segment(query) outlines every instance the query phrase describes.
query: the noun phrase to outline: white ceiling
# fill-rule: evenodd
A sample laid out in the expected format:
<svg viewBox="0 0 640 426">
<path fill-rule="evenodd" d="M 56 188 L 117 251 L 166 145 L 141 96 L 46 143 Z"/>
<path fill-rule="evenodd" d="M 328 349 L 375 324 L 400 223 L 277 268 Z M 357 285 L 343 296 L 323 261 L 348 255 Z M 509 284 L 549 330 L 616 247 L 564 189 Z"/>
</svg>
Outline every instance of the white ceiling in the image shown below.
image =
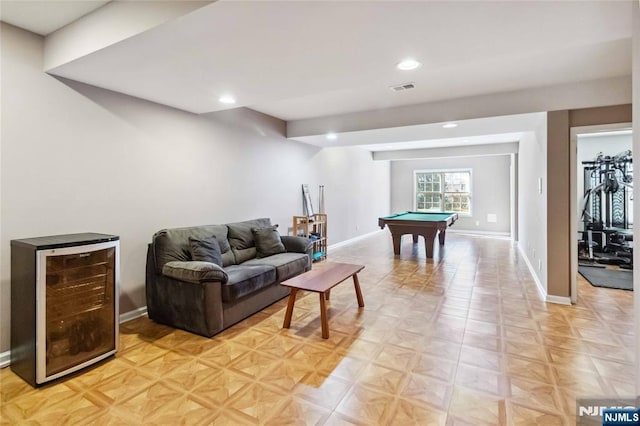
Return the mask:
<svg viewBox="0 0 640 426">
<path fill-rule="evenodd" d="M 631 1 L 480 2 L 310 1 L 242 1 L 220 0 L 178 18 L 50 70 L 53 74 L 197 113 L 204 113 L 244 106 L 287 120 L 294 120 L 399 106 L 499 92 L 626 75 L 631 74 Z M 76 15 L 68 15 L 69 22 L 103 2 L 73 1 L 24 2 L 2 0 L 2 20 L 44 34 L 62 25 L 55 12 L 77 4 Z M 456 141 L 493 135 L 509 138 L 520 130 L 497 127 L 486 130 L 485 134 L 446 137 L 430 131 L 410 140 L 391 135 L 396 142 L 410 142 L 414 145 L 427 139 Z M 408 56 L 424 63 L 416 71 L 398 71 L 394 65 Z M 388 86 L 413 81 L 417 89 L 395 93 Z M 222 94 L 233 94 L 239 101 L 231 107 L 217 102 Z M 350 144 L 348 135 L 341 135 L 335 145 Z"/>
<path fill-rule="evenodd" d="M 338 134 L 335 139 L 328 139 L 326 135 L 317 135 L 296 137 L 296 140 L 321 147 L 358 146 L 373 151 L 382 151 L 404 149 L 432 148 L 450 146 L 478 145 L 515 142 L 519 141 L 524 132 L 532 132 L 539 128 L 546 118 L 544 113 L 527 113 L 496 117 L 462 120 L 456 121 L 457 127 L 453 128 L 445 128 L 442 123 L 433 123 L 390 128 L 385 128 L 345 132 Z"/>
<path fill-rule="evenodd" d="M 63 1 L 51 0 L 47 1 L 25 0 L 2 0 L 0 3 L 0 20 L 40 35 L 47 35 L 59 29 L 109 2 L 110 0 L 80 0 Z"/>
</svg>

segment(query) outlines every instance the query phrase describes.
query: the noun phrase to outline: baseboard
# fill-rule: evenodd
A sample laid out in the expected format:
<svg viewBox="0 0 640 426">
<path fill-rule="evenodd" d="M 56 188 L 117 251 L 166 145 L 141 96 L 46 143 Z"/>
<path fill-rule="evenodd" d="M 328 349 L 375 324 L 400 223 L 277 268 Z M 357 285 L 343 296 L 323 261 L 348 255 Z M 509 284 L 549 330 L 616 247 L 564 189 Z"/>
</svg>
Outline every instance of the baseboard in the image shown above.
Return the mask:
<svg viewBox="0 0 640 426">
<path fill-rule="evenodd" d="M 328 250 L 332 250 L 341 247 L 358 241 L 364 239 L 382 232 L 384 232 L 384 230 L 378 230 L 359 236 L 330 245 L 328 246 Z"/>
<path fill-rule="evenodd" d="M 547 293 L 535 272 L 535 268 L 534 268 L 525 252 L 522 248 L 520 244 L 518 244 L 518 249 L 526 264 L 533 279 L 536 284 L 538 291 L 543 300 L 548 301 L 548 297 Z"/>
<path fill-rule="evenodd" d="M 10 365 L 10 351 L 7 351 L 0 353 L 0 368 L 4 368 Z"/>
<path fill-rule="evenodd" d="M 490 236 L 511 238 L 511 234 L 508 232 L 485 231 L 477 230 L 470 230 L 458 229 L 448 228 L 446 233 L 465 234 L 471 235 Z"/>
<path fill-rule="evenodd" d="M 572 305 L 570 297 L 557 296 L 551 295 L 547 295 L 545 300 L 548 302 L 553 303 L 565 305 Z"/>
<path fill-rule="evenodd" d="M 148 307 L 145 306 L 138 308 L 120 315 L 119 318 L 119 323 L 121 324 L 146 315 L 147 313 L 147 308 Z"/>
<path fill-rule="evenodd" d="M 147 306 L 141 307 L 120 315 L 119 318 L 119 323 L 121 324 L 128 321 L 147 315 Z M 0 353 L 0 368 L 6 367 L 10 365 L 10 351 L 7 351 Z"/>
</svg>

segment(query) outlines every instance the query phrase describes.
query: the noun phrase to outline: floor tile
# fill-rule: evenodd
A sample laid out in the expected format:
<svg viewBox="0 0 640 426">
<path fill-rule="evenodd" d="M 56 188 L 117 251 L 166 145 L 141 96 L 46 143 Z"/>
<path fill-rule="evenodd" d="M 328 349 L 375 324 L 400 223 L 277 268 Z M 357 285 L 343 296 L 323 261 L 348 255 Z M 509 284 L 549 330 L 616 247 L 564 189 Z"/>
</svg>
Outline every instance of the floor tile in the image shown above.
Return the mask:
<svg viewBox="0 0 640 426">
<path fill-rule="evenodd" d="M 282 329 L 286 298 L 209 339 L 156 323 L 143 316 L 121 325 L 118 355 L 76 374 L 34 389 L 8 368 L 0 369 L 0 424 L 85 424 L 108 425 L 139 424 L 250 425 L 264 424 L 373 425 L 575 425 L 575 398 L 593 396 L 627 396 L 635 394 L 633 293 L 593 287 L 578 276 L 578 305 L 566 306 L 543 302 L 518 249 L 506 240 L 450 234 L 442 256 L 426 259 L 423 246 L 405 238 L 402 256 L 394 256 L 389 233 L 380 233 L 330 251 L 329 260 L 365 264 L 360 276 L 366 307 L 358 310 L 351 285 L 336 286 L 328 303 L 330 339 L 321 339 L 317 293 L 302 294 L 296 304 L 291 329 Z"/>
<path fill-rule="evenodd" d="M 332 410 L 336 407 L 353 385 L 353 382 L 316 373 L 308 373 L 296 386 L 292 392 L 295 396 L 309 401 L 319 406 Z"/>
<path fill-rule="evenodd" d="M 419 401 L 443 411 L 447 410 L 453 387 L 452 384 L 434 378 L 413 373 L 408 376 L 407 381 L 399 395 L 403 398 L 412 401 Z"/>
<path fill-rule="evenodd" d="M 456 386 L 453 391 L 451 401 L 448 412 L 453 421 L 447 424 L 460 424 L 462 420 L 467 424 L 506 424 L 506 413 L 505 400 L 474 391 L 464 389 Z"/>
<path fill-rule="evenodd" d="M 543 383 L 517 378 L 509 378 L 509 400 L 519 405 L 524 406 L 543 409 L 549 412 L 562 413 L 563 409 L 562 404 L 559 397 L 557 388 L 553 384 Z"/>
<path fill-rule="evenodd" d="M 322 425 L 327 420 L 331 413 L 331 411 L 322 408 L 304 400 L 294 398 L 289 404 L 281 408 L 279 412 L 264 424 L 270 426 L 280 425 L 284 426 L 300 424 L 309 425 Z"/>
<path fill-rule="evenodd" d="M 395 403 L 394 399 L 391 395 L 376 391 L 363 386 L 356 385 L 342 401 L 336 409 L 337 412 L 352 418 L 356 418 L 366 424 L 384 424 L 395 408 Z"/>
<path fill-rule="evenodd" d="M 230 399 L 253 383 L 253 380 L 244 375 L 228 370 L 221 370 L 206 381 L 193 389 L 192 394 L 212 404 L 221 406 Z"/>
<path fill-rule="evenodd" d="M 425 354 L 419 354 L 413 367 L 411 372 L 442 380 L 448 383 L 453 383 L 457 367 L 458 364 L 454 360 L 452 361 L 445 359 Z"/>
<path fill-rule="evenodd" d="M 446 411 L 439 410 L 428 405 L 423 405 L 412 400 L 401 399 L 397 401 L 395 409 L 390 416 L 388 423 L 390 425 L 404 426 L 407 425 L 440 426 L 445 426 L 447 414 Z"/>
<path fill-rule="evenodd" d="M 358 383 L 372 389 L 393 394 L 399 393 L 405 383 L 406 373 L 376 364 L 369 364 L 360 375 L 358 379 Z"/>
<path fill-rule="evenodd" d="M 238 413 L 247 417 L 253 421 L 260 422 L 266 421 L 279 413 L 292 399 L 283 392 L 277 391 L 260 383 L 250 384 L 250 386 L 238 394 L 230 401 L 226 405 L 227 409 L 231 409 Z"/>
<path fill-rule="evenodd" d="M 508 421 L 510 425 L 519 426 L 537 425 L 542 426 L 561 426 L 565 425 L 565 419 L 560 415 L 547 413 L 543 411 L 528 407 L 526 407 L 513 403 L 508 403 Z"/>
</svg>

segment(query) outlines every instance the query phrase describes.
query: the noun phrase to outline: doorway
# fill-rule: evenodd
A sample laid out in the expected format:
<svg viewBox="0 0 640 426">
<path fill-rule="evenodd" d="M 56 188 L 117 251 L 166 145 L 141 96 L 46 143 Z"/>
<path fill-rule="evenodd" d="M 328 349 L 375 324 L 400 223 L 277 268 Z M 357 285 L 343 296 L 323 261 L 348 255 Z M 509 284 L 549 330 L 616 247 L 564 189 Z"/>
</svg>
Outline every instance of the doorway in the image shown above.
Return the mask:
<svg viewBox="0 0 640 426">
<path fill-rule="evenodd" d="M 632 168 L 632 135 L 630 122 L 612 125 L 577 127 L 571 129 L 570 153 L 571 215 L 570 225 L 571 237 L 571 302 L 575 304 L 578 300 L 578 273 L 591 278 L 586 280 L 593 285 L 615 283 L 618 289 L 628 285 L 632 286 L 631 272 L 616 272 L 622 269 L 632 270 L 632 229 L 633 225 Z"/>
</svg>

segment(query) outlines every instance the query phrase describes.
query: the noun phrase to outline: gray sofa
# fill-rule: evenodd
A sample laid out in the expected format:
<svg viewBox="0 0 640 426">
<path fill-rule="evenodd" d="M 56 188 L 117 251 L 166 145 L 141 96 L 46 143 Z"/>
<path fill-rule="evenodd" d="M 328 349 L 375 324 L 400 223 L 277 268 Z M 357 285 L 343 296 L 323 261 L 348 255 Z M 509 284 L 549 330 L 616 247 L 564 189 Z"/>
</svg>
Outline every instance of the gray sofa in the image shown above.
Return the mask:
<svg viewBox="0 0 640 426">
<path fill-rule="evenodd" d="M 312 257 L 311 241 L 304 237 L 280 236 L 286 251 L 265 257 L 257 257 L 256 245 L 252 229 L 272 226 L 269 219 L 262 218 L 237 223 L 168 229 L 157 232 L 148 247 L 146 271 L 146 299 L 149 318 L 160 323 L 210 337 L 251 315 L 289 294 L 289 288 L 279 285 L 280 282 L 311 269 Z M 204 238 L 215 236 L 222 254 L 222 267 L 213 263 L 192 261 L 189 246 L 189 238 Z"/>
</svg>

